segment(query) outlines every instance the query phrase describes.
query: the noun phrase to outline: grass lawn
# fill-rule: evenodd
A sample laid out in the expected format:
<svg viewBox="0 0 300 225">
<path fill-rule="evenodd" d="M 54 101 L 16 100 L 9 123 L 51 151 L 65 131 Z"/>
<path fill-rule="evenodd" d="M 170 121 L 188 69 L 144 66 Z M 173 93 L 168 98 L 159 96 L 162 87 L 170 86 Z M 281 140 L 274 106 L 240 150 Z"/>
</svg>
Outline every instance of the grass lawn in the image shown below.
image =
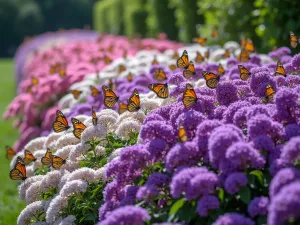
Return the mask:
<svg viewBox="0 0 300 225">
<path fill-rule="evenodd" d="M 12 100 L 15 95 L 15 85 L 14 76 L 13 61 L 9 59 L 0 59 L 1 86 L 0 91 L 0 184 L 0 224 L 11 225 L 15 225 L 18 216 L 21 210 L 25 207 L 25 203 L 18 198 L 18 182 L 10 180 L 9 175 L 9 161 L 5 157 L 5 145 L 12 145 L 18 137 L 18 133 L 12 126 L 12 121 L 3 121 L 2 116 L 7 106 Z"/>
</svg>

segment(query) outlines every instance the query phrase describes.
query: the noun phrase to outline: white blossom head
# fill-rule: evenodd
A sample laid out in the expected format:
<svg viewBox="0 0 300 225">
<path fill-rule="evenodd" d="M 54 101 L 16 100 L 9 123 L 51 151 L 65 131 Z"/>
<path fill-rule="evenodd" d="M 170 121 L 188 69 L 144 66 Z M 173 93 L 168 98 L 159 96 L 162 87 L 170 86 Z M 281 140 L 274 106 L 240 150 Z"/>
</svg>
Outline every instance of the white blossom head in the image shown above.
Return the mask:
<svg viewBox="0 0 300 225">
<path fill-rule="evenodd" d="M 97 156 L 104 156 L 106 154 L 106 150 L 105 147 L 101 146 L 102 145 L 97 145 L 95 148 L 95 152 Z"/>
<path fill-rule="evenodd" d="M 87 183 L 84 181 L 78 180 L 74 180 L 66 183 L 63 187 L 60 192 L 60 195 L 63 197 L 67 197 L 76 194 L 80 193 L 85 192 L 87 187 Z"/>
<path fill-rule="evenodd" d="M 39 137 L 37 138 L 36 138 L 32 140 L 25 145 L 24 149 L 27 149 L 32 153 L 38 150 L 44 149 L 44 143 L 46 142 L 47 138 L 48 137 Z"/>
<path fill-rule="evenodd" d="M 45 175 L 36 175 L 38 176 L 33 176 L 28 178 L 23 182 L 19 185 L 18 189 L 19 193 L 19 197 L 21 200 L 25 200 L 26 190 L 34 183 L 42 180 Z"/>
<path fill-rule="evenodd" d="M 68 201 L 67 197 L 62 197 L 61 195 L 57 195 L 50 203 L 46 212 L 46 222 L 51 224 L 60 216 L 59 214 L 61 211 L 62 210 L 67 207 Z"/>
<path fill-rule="evenodd" d="M 127 139 L 125 138 L 129 138 L 131 133 L 135 132 L 139 132 L 140 128 L 141 128 L 141 124 L 138 120 L 130 118 L 128 118 L 124 120 L 119 125 L 115 131 L 118 136 Z"/>
<path fill-rule="evenodd" d="M 36 215 L 44 211 L 43 210 L 43 209 L 45 201 L 36 201 L 27 205 L 21 212 L 17 220 L 17 224 L 20 225 L 26 225 L 30 224 L 31 218 Z"/>
<path fill-rule="evenodd" d="M 60 137 L 56 142 L 55 149 L 59 149 L 65 147 L 63 146 L 71 145 L 75 145 L 79 143 L 80 141 L 79 139 L 75 137 L 73 133 L 68 133 L 70 134 L 66 134 Z"/>
<path fill-rule="evenodd" d="M 55 153 L 55 155 L 60 157 L 64 159 L 67 159 L 69 156 L 70 152 L 74 150 L 76 147 L 76 145 L 66 145 L 68 146 L 64 146 L 63 148 L 58 149 Z"/>
<path fill-rule="evenodd" d="M 56 145 L 56 141 L 62 136 L 63 136 L 63 133 L 58 133 L 52 132 L 54 133 L 49 134 L 46 141 L 45 141 L 44 145 L 44 149 L 51 148 L 49 149 L 54 149 Z"/>
<path fill-rule="evenodd" d="M 77 143 L 79 144 L 75 145 L 75 148 L 71 150 L 69 154 L 69 158 L 67 158 L 71 161 L 76 161 L 78 158 L 87 153 L 87 152 L 90 148 L 90 145 L 88 144 Z"/>
<path fill-rule="evenodd" d="M 81 143 L 83 144 L 87 142 L 87 141 L 96 140 L 94 139 L 100 140 L 105 138 L 107 134 L 107 129 L 103 126 L 99 124 L 95 126 L 90 126 L 85 129 L 82 133 L 81 138 Z"/>
<path fill-rule="evenodd" d="M 42 181 L 38 181 L 34 183 L 30 185 L 31 186 L 27 188 L 25 198 L 27 204 L 30 204 L 31 203 L 39 200 L 40 190 L 40 186 Z"/>
</svg>

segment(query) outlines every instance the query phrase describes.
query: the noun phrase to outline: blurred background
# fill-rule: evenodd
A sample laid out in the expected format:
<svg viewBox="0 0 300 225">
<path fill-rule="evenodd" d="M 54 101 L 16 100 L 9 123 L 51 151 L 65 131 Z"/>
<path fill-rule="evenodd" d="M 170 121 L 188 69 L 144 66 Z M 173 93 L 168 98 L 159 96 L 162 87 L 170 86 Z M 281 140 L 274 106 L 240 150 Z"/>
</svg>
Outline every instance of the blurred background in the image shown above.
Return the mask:
<svg viewBox="0 0 300 225">
<path fill-rule="evenodd" d="M 24 41 L 28 40 L 35 35 L 49 31 L 54 31 L 73 28 L 81 28 L 92 29 L 102 32 L 129 36 L 156 37 L 158 33 L 165 32 L 169 39 L 185 42 L 191 42 L 196 35 L 210 37 L 213 29 L 218 30 L 220 43 L 221 44 L 229 40 L 239 40 L 242 36 L 252 39 L 258 51 L 266 52 L 276 46 L 287 45 L 290 29 L 296 34 L 300 35 L 300 8 L 297 0 L 197 0 L 72 0 L 0 0 L 0 57 L 12 57 L 20 44 Z"/>
</svg>

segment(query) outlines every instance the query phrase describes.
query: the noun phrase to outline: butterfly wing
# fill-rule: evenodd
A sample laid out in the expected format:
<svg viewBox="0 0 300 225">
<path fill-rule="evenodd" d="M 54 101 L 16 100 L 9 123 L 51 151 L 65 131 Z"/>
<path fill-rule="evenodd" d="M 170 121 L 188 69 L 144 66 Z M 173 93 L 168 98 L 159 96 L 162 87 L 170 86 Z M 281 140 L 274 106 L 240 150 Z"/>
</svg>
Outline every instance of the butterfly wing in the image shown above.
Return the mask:
<svg viewBox="0 0 300 225">
<path fill-rule="evenodd" d="M 205 46 L 206 44 L 207 38 L 199 37 L 197 38 L 196 38 L 193 40 L 202 46 Z"/>
<path fill-rule="evenodd" d="M 221 65 L 223 64 L 219 64 L 219 66 L 217 72 L 220 76 L 224 75 L 225 74 L 225 70 L 223 66 Z"/>
<path fill-rule="evenodd" d="M 243 49 L 238 57 L 238 60 L 241 62 L 245 62 L 249 61 L 250 57 L 249 52 Z"/>
<path fill-rule="evenodd" d="M 172 56 L 172 59 L 178 59 L 179 57 L 179 55 L 177 51 L 176 50 Z"/>
<path fill-rule="evenodd" d="M 90 87 L 91 93 L 92 96 L 95 97 L 99 95 L 100 93 L 100 91 L 95 87 L 91 85 Z"/>
<path fill-rule="evenodd" d="M 189 64 L 189 60 L 187 51 L 185 49 L 181 57 L 177 59 L 177 60 L 176 64 L 178 68 L 185 68 L 185 69 L 187 68 Z"/>
<path fill-rule="evenodd" d="M 38 78 L 34 77 L 32 77 L 31 80 L 31 84 L 33 85 L 37 85 L 39 82 Z"/>
<path fill-rule="evenodd" d="M 119 114 L 121 114 L 125 112 L 126 110 L 127 112 L 127 105 L 123 103 L 119 103 Z"/>
<path fill-rule="evenodd" d="M 112 59 L 110 57 L 106 56 L 104 56 L 104 61 L 106 65 L 111 63 L 112 61 Z"/>
<path fill-rule="evenodd" d="M 16 153 L 11 147 L 7 146 L 6 147 L 6 158 L 8 159 L 12 159 L 15 154 L 16 156 Z"/>
<path fill-rule="evenodd" d="M 57 110 L 56 113 L 56 118 L 52 125 L 53 130 L 58 133 L 66 130 L 70 128 L 70 127 L 66 118 L 63 113 L 59 110 Z"/>
<path fill-rule="evenodd" d="M 271 85 L 269 84 L 266 86 L 265 95 L 268 102 L 274 102 L 275 91 Z"/>
<path fill-rule="evenodd" d="M 34 156 L 29 150 L 25 150 L 25 156 L 23 160 L 24 160 L 24 164 L 27 165 L 34 161 L 36 161 L 36 157 L 34 157 Z"/>
<path fill-rule="evenodd" d="M 197 51 L 196 54 L 195 62 L 198 64 L 202 64 L 200 63 L 204 62 L 204 58 L 201 53 Z"/>
<path fill-rule="evenodd" d="M 254 46 L 253 42 L 251 40 L 247 40 L 245 45 L 244 48 L 244 49 L 250 53 L 253 53 L 255 49 Z"/>
<path fill-rule="evenodd" d="M 197 101 L 197 96 L 192 86 L 193 85 L 187 84 L 185 90 L 183 94 L 183 98 L 182 100 L 184 105 L 188 108 L 194 105 Z"/>
<path fill-rule="evenodd" d="M 281 62 L 279 61 L 278 60 L 276 69 L 275 74 L 277 76 L 282 76 L 286 77 L 287 76 L 284 68 Z"/>
<path fill-rule="evenodd" d="M 125 65 L 121 65 L 123 64 L 119 65 L 119 69 L 118 67 L 119 74 L 120 73 L 126 70 L 126 69 Z"/>
<path fill-rule="evenodd" d="M 154 75 L 154 77 L 153 78 L 159 81 L 162 81 L 167 79 L 166 74 L 161 68 L 160 69 L 156 69 Z"/>
<path fill-rule="evenodd" d="M 53 155 L 52 157 L 51 164 L 54 169 L 60 169 L 62 165 L 64 165 L 66 162 L 66 160 L 65 160 L 60 157 Z"/>
<path fill-rule="evenodd" d="M 18 163 L 17 161 L 14 167 L 10 172 L 10 178 L 13 180 L 25 180 L 26 178 L 26 171 L 25 164 L 22 162 L 18 161 Z"/>
<path fill-rule="evenodd" d="M 139 94 L 137 89 L 135 89 L 133 93 L 129 99 L 128 98 L 127 110 L 130 112 L 135 112 L 139 110 L 140 108 L 140 99 Z"/>
<path fill-rule="evenodd" d="M 82 122 L 75 118 L 71 118 L 72 123 L 74 128 L 73 133 L 76 138 L 81 139 L 81 135 L 82 133 L 86 128 L 86 127 Z"/>
<path fill-rule="evenodd" d="M 93 125 L 97 125 L 98 121 L 98 119 L 96 115 L 96 113 L 93 108 L 92 106 L 92 121 Z"/>
<path fill-rule="evenodd" d="M 47 148 L 47 151 L 43 157 L 41 158 L 41 162 L 42 164 L 47 166 L 51 166 L 52 157 L 52 153 L 49 148 L 48 150 Z"/>
<path fill-rule="evenodd" d="M 186 142 L 187 141 L 187 137 L 185 128 L 181 125 L 179 127 L 178 134 L 178 138 L 180 141 L 181 142 Z"/>
<path fill-rule="evenodd" d="M 156 58 L 155 56 L 152 62 L 152 65 L 159 65 L 159 63 Z"/>
<path fill-rule="evenodd" d="M 102 89 L 104 93 L 104 103 L 107 108 L 112 108 L 116 103 L 119 99 L 119 98 L 111 89 L 104 85 L 102 88 Z"/>
<path fill-rule="evenodd" d="M 188 68 L 183 71 L 183 73 L 184 77 L 188 79 L 190 78 L 196 73 L 193 62 L 191 60 L 188 67 Z"/>
<path fill-rule="evenodd" d="M 291 30 L 290 32 L 290 44 L 292 48 L 296 48 L 298 44 L 298 41 L 296 36 Z"/>
<path fill-rule="evenodd" d="M 220 77 L 217 75 L 213 73 L 204 71 L 203 70 L 202 74 L 204 78 L 206 81 L 207 86 L 210 88 L 216 88 L 217 84 L 218 84 L 219 80 Z"/>
<path fill-rule="evenodd" d="M 223 58 L 229 58 L 231 54 L 229 50 L 227 49 L 226 48 L 224 55 L 223 53 Z"/>
<path fill-rule="evenodd" d="M 130 72 L 127 76 L 127 80 L 130 82 L 132 82 L 133 78 L 132 72 L 131 74 Z"/>
<path fill-rule="evenodd" d="M 149 89 L 153 91 L 159 98 L 168 98 L 169 94 L 168 88 L 168 84 L 163 84 L 155 83 L 157 84 L 152 84 L 148 85 Z"/>
<path fill-rule="evenodd" d="M 169 64 L 169 69 L 172 71 L 176 70 L 177 66 L 176 68 L 176 65 L 172 64 L 170 66 Z"/>
<path fill-rule="evenodd" d="M 240 76 L 241 80 L 248 80 L 251 74 L 248 69 L 247 69 L 243 66 L 242 65 L 238 65 L 238 68 L 240 72 Z"/>
<path fill-rule="evenodd" d="M 205 58 L 208 59 L 209 59 L 210 55 L 210 53 L 209 48 L 205 53 Z"/>
<path fill-rule="evenodd" d="M 82 91 L 76 90 L 72 90 L 71 92 L 73 96 L 75 99 L 79 99 L 80 95 L 81 95 Z"/>
</svg>

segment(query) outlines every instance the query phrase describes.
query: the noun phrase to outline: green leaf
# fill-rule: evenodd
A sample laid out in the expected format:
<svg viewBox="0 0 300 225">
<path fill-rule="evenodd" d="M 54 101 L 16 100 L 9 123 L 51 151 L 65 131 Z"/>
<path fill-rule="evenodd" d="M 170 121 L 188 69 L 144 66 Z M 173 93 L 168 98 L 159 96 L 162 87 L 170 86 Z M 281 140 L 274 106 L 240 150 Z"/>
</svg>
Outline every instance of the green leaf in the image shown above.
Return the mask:
<svg viewBox="0 0 300 225">
<path fill-rule="evenodd" d="M 220 201 L 220 202 L 224 202 L 224 199 L 225 193 L 223 188 L 219 188 L 218 193 L 218 197 Z"/>
<path fill-rule="evenodd" d="M 179 200 L 174 203 L 169 212 L 169 215 L 172 215 L 177 213 L 180 208 L 182 208 L 183 204 L 184 206 L 185 200 L 184 198 L 183 198 Z"/>
<path fill-rule="evenodd" d="M 257 170 L 253 170 L 255 171 L 250 172 L 250 176 L 251 175 L 255 176 L 261 185 L 265 184 L 264 183 L 264 176 L 262 172 L 263 171 Z"/>
<path fill-rule="evenodd" d="M 251 198 L 251 192 L 249 188 L 248 187 L 244 187 L 242 188 L 241 188 L 238 194 L 239 194 L 242 201 L 243 202 L 246 204 L 248 204 L 250 202 Z"/>
</svg>

